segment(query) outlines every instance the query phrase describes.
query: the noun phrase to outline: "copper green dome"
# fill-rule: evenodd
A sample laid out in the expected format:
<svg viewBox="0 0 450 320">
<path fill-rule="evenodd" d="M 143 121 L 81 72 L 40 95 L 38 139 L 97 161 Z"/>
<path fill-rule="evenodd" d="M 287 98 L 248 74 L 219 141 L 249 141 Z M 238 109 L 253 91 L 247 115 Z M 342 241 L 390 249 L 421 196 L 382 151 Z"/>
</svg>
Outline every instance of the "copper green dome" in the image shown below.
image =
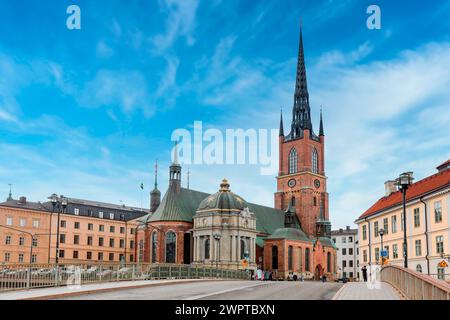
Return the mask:
<svg viewBox="0 0 450 320">
<path fill-rule="evenodd" d="M 220 190 L 216 193 L 209 196 L 202 201 L 198 207 L 197 212 L 211 211 L 224 212 L 241 212 L 244 208 L 249 207 L 247 203 L 244 199 L 230 191 L 230 185 L 225 178 L 220 185 Z"/>
<path fill-rule="evenodd" d="M 275 232 L 271 235 L 266 238 L 269 239 L 279 239 L 296 240 L 311 241 L 301 229 L 293 228 L 280 228 L 275 230 Z"/>
</svg>

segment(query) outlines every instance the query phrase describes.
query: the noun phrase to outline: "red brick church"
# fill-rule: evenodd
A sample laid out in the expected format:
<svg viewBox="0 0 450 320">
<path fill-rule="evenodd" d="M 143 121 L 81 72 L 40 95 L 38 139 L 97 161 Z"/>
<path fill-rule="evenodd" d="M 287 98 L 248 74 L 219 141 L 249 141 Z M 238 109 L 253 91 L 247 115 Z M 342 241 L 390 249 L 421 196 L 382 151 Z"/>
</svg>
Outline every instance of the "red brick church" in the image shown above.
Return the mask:
<svg viewBox="0 0 450 320">
<path fill-rule="evenodd" d="M 213 195 L 181 187 L 181 165 L 175 161 L 170 167 L 169 180 L 169 187 L 162 199 L 155 180 L 155 187 L 151 194 L 151 213 L 139 219 L 140 227 L 137 234 L 138 258 L 140 262 L 208 265 L 226 268 L 258 268 L 273 271 L 277 277 L 286 277 L 294 275 L 317 279 L 323 275 L 333 278 L 336 271 L 336 247 L 330 238 L 331 226 L 329 219 L 328 196 L 326 185 L 324 145 L 325 141 L 322 113 L 320 117 L 319 135 L 316 135 L 313 129 L 307 84 L 302 34 L 301 29 L 292 118 L 290 132 L 285 136 L 282 115 L 280 120 L 279 143 L 279 172 L 277 178 L 277 190 L 275 194 L 275 209 L 247 202 L 242 198 L 231 191 L 232 187 L 227 180 L 223 180 L 218 191 Z M 244 266 L 243 260 L 249 261 L 249 266 Z"/>
</svg>

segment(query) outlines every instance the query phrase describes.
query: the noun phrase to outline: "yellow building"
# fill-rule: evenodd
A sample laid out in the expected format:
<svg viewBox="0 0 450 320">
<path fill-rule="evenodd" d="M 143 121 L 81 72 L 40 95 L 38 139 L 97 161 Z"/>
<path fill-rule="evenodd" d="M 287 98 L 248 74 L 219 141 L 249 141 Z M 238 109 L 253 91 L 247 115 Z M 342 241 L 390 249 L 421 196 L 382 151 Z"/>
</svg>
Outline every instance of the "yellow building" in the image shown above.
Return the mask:
<svg viewBox="0 0 450 320">
<path fill-rule="evenodd" d="M 438 172 L 410 185 L 406 192 L 406 223 L 407 245 L 408 268 L 427 274 L 439 279 L 450 281 L 450 267 L 440 267 L 439 263 L 445 260 L 449 266 L 450 247 L 450 160 L 437 167 Z M 381 263 L 381 240 L 387 255 L 387 260 L 389 264 L 399 265 L 403 266 L 404 262 L 403 249 L 403 209 L 402 192 L 398 190 L 395 181 L 390 180 L 385 183 L 386 194 L 361 215 L 356 221 L 359 231 L 359 244 L 360 266 L 373 266 Z"/>
</svg>

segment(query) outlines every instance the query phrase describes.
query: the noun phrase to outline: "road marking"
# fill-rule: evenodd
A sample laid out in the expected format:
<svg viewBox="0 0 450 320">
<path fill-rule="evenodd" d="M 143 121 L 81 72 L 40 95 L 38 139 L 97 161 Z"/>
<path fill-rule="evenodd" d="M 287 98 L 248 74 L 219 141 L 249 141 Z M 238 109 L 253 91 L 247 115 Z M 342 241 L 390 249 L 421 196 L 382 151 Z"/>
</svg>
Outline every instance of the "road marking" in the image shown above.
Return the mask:
<svg viewBox="0 0 450 320">
<path fill-rule="evenodd" d="M 224 290 L 206 294 L 188 297 L 188 298 L 182 300 L 196 300 L 211 296 L 222 294 L 230 292 L 235 291 L 246 289 L 258 286 L 267 285 L 269 284 L 267 283 L 257 283 L 259 284 L 248 285 L 250 286 L 245 286 L 234 288 Z"/>
</svg>

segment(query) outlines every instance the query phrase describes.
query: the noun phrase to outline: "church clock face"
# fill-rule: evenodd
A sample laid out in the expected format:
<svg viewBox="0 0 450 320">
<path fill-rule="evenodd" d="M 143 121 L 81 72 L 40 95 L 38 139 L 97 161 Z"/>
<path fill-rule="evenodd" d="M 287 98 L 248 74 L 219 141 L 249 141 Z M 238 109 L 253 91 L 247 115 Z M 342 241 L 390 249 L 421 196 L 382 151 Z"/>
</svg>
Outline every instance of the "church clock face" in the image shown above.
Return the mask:
<svg viewBox="0 0 450 320">
<path fill-rule="evenodd" d="M 320 186 L 320 182 L 317 178 L 314 182 L 314 186 L 317 188 L 321 187 Z"/>
<path fill-rule="evenodd" d="M 293 188 L 296 184 L 296 180 L 294 179 L 290 179 L 288 182 L 288 186 L 291 188 Z"/>
</svg>

